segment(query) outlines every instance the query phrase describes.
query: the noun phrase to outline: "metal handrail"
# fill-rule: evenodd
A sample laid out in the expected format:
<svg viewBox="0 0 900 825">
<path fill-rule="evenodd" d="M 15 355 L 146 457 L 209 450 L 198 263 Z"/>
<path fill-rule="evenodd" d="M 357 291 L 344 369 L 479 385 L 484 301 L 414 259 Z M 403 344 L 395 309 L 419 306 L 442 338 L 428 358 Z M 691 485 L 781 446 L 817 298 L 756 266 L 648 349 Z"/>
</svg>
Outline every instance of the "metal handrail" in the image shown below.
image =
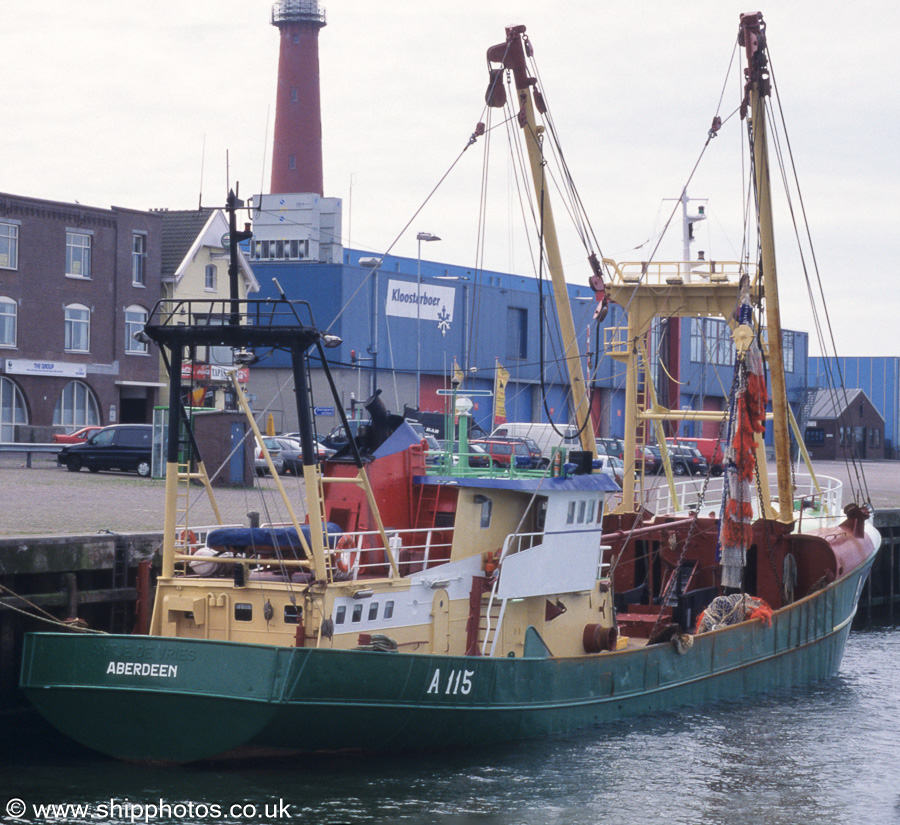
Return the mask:
<svg viewBox="0 0 900 825">
<path fill-rule="evenodd" d="M 819 518 L 842 518 L 842 482 L 836 478 L 818 475 L 814 478 L 805 474 L 799 474 L 794 477 L 795 488 L 793 497 L 796 508 L 813 510 L 809 514 Z M 647 510 L 658 515 L 672 515 L 697 509 L 699 496 L 706 478 L 697 476 L 675 482 L 676 500 L 681 506 L 675 507 L 668 484 L 645 490 L 644 504 Z M 725 475 L 709 479 L 705 492 L 704 511 L 718 511 L 722 498 L 725 480 Z M 752 501 L 754 519 L 759 517 L 758 495 L 755 490 Z M 769 474 L 770 482 L 776 474 Z M 804 503 L 812 506 L 803 507 Z"/>
</svg>

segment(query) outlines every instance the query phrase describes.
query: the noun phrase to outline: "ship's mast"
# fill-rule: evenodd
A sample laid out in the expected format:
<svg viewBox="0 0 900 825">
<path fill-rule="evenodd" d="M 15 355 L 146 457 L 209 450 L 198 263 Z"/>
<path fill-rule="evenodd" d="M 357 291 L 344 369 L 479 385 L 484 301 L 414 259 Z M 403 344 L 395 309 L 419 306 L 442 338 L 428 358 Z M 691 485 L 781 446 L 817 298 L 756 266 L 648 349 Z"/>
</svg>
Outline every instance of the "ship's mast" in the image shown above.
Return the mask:
<svg viewBox="0 0 900 825">
<path fill-rule="evenodd" d="M 739 42 L 745 49 L 747 59 L 746 78 L 746 96 L 741 108 L 742 117 L 750 113 L 748 128 L 752 144 L 760 239 L 760 263 L 764 289 L 773 417 L 773 436 L 778 484 L 779 512 L 778 520 L 787 523 L 793 522 L 793 494 L 790 469 L 789 417 L 782 348 L 782 332 L 775 257 L 766 124 L 766 103 L 770 90 L 764 23 L 760 12 L 741 14 Z"/>
<path fill-rule="evenodd" d="M 537 81 L 527 71 L 525 49 L 522 36 L 525 31 L 525 25 L 506 28 L 507 38 L 505 42 L 489 49 L 487 54 L 489 62 L 500 63 L 512 73 L 520 104 L 518 116 L 520 126 L 524 131 L 534 188 L 542 223 L 544 246 L 546 250 L 563 343 L 564 353 L 572 393 L 576 426 L 579 432 L 582 449 L 597 457 L 596 439 L 590 417 L 590 399 L 583 372 L 550 201 L 546 186 L 542 143 L 544 128 L 536 124 L 533 88 Z M 498 76 L 494 81 L 498 84 L 502 81 Z"/>
</svg>

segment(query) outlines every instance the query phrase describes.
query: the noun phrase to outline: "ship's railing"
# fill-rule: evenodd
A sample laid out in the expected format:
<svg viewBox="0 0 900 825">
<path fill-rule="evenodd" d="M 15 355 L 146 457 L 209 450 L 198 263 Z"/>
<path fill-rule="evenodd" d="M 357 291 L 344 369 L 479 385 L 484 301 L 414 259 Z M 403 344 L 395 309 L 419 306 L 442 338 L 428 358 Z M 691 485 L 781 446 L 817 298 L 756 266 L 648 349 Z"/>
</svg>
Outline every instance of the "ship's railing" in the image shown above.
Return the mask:
<svg viewBox="0 0 900 825">
<path fill-rule="evenodd" d="M 150 315 L 147 326 L 221 327 L 230 324 L 271 328 L 298 327 L 298 322 L 313 326 L 312 312 L 308 302 L 297 300 L 269 299 L 245 299 L 235 300 L 219 299 L 163 299 L 157 302 Z"/>
<path fill-rule="evenodd" d="M 467 455 L 473 460 L 481 462 L 476 466 L 463 466 L 459 459 L 459 452 L 449 455 L 442 451 L 429 451 L 427 455 L 429 460 L 426 466 L 426 474 L 433 475 L 479 478 L 538 478 L 549 474 L 549 470 L 536 468 L 530 465 L 522 466 L 514 461 L 508 465 L 501 465 L 495 466 L 491 461 L 487 464 L 483 463 L 484 454 L 472 453 Z"/>
<path fill-rule="evenodd" d="M 568 530 L 560 532 L 547 531 L 507 534 L 499 557 L 500 573 L 494 577 L 491 592 L 484 615 L 485 627 L 481 645 L 481 654 L 494 656 L 509 594 L 501 596 L 499 591 L 504 560 L 521 552 L 544 545 L 553 553 L 557 548 L 562 549 L 559 542 L 571 547 L 571 542 L 577 541 L 586 552 L 592 545 L 598 552 L 596 573 L 591 573 L 597 581 L 608 576 L 611 564 L 607 560 L 611 547 L 602 543 L 602 524 L 593 524 L 574 532 Z M 548 594 L 567 592 L 564 588 L 571 585 L 571 580 L 564 585 L 565 575 L 552 582 L 552 573 L 541 582 L 547 588 L 536 592 Z M 497 599 L 501 599 L 501 609 L 495 623 L 492 620 L 492 609 Z M 536 595 L 533 590 L 527 595 Z M 555 585 L 559 585 L 561 589 L 556 589 Z"/>
<path fill-rule="evenodd" d="M 723 496 L 725 475 L 708 479 L 696 477 L 675 482 L 675 501 L 664 478 L 660 476 L 658 486 L 644 488 L 643 503 L 647 510 L 658 515 L 672 515 L 699 511 L 703 515 L 713 512 L 718 516 Z M 843 518 L 842 507 L 842 481 L 832 477 L 817 475 L 814 481 L 811 475 L 797 474 L 794 478 L 793 508 L 801 521 L 805 518 Z M 757 491 L 754 487 L 752 502 L 754 519 L 759 517 L 760 511 Z M 777 490 L 777 480 L 775 474 L 769 474 L 770 489 Z"/>
<path fill-rule="evenodd" d="M 618 285 L 677 286 L 687 284 L 738 284 L 742 275 L 749 275 L 752 289 L 758 277 L 757 266 L 733 261 L 710 261 L 706 260 L 688 261 L 616 262 L 610 259 L 604 259 L 604 266 L 613 272 L 613 283 Z"/>
<path fill-rule="evenodd" d="M 245 526 L 241 524 L 217 524 L 201 526 L 179 527 L 176 532 L 175 547 L 175 552 L 183 554 L 194 554 L 198 550 L 206 546 L 206 542 L 207 536 L 211 531 L 224 528 L 239 528 Z"/>
<path fill-rule="evenodd" d="M 449 561 L 454 527 L 432 527 L 428 528 L 385 529 L 390 546 L 402 577 Z M 378 531 L 343 532 L 343 549 L 333 548 L 326 553 L 340 570 L 346 567 L 352 578 L 387 575 L 388 559 L 380 545 L 381 537 Z"/>
<path fill-rule="evenodd" d="M 389 543 L 402 575 L 419 572 L 449 560 L 454 527 L 425 528 L 386 529 Z M 310 563 L 306 559 L 276 558 L 269 552 L 258 553 L 246 552 L 239 555 L 208 555 L 207 538 L 209 532 L 225 527 L 241 527 L 245 524 L 200 526 L 178 531 L 176 538 L 176 560 L 184 565 L 183 574 L 191 574 L 191 561 L 204 564 L 219 561 L 228 566 L 238 563 L 255 567 L 277 568 L 281 564 L 294 571 L 308 568 Z M 367 531 L 348 531 L 341 534 L 340 541 L 329 542 L 336 545 L 325 550 L 333 570 L 341 571 L 340 579 L 390 575 L 387 555 L 381 546 L 381 535 L 377 530 Z M 260 525 L 260 529 L 291 527 L 288 523 L 269 523 Z"/>
</svg>

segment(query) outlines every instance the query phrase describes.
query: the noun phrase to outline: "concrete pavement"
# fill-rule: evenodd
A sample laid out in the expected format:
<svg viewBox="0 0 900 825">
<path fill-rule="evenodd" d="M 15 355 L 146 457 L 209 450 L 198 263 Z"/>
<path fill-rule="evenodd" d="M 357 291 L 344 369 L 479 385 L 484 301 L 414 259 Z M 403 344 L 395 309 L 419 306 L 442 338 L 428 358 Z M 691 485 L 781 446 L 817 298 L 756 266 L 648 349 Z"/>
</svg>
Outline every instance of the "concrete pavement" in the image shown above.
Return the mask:
<svg viewBox="0 0 900 825">
<path fill-rule="evenodd" d="M 164 504 L 164 480 L 143 479 L 132 473 L 103 472 L 99 473 L 72 473 L 55 465 L 55 457 L 35 456 L 32 469 L 26 468 L 24 456 L 3 456 L 0 465 L 0 500 L 2 504 L 0 536 L 73 535 L 108 531 L 119 533 L 162 531 Z M 283 522 L 289 520 L 288 510 L 278 495 L 274 480 L 266 477 L 252 488 L 216 488 L 215 495 L 224 523 L 246 524 L 251 511 L 259 512 L 261 521 Z M 862 463 L 871 502 L 878 510 L 900 507 L 900 461 L 870 461 Z M 189 523 L 193 526 L 213 525 L 217 521 L 203 486 L 192 485 L 189 500 Z M 844 504 L 851 500 L 850 478 L 856 479 L 856 472 L 841 462 L 817 462 L 816 472 L 838 478 L 844 482 Z M 305 517 L 305 498 L 298 477 L 289 476 L 281 478 L 292 506 L 300 519 Z"/>
<path fill-rule="evenodd" d="M 83 470 L 75 474 L 55 465 L 55 457 L 34 456 L 32 469 L 26 468 L 24 456 L 4 456 L 0 468 L 0 536 L 75 535 L 108 531 L 119 533 L 163 531 L 165 481 L 158 479 L 143 479 L 132 473 L 105 472 L 93 473 Z M 265 477 L 253 488 L 215 488 L 215 496 L 224 523 L 247 524 L 250 511 L 259 512 L 261 521 L 289 521 L 289 512 L 278 494 L 274 480 Z M 189 523 L 193 526 L 213 525 L 217 521 L 203 485 L 192 484 L 188 499 Z M 281 478 L 292 506 L 300 519 L 306 517 L 305 497 L 298 479 L 294 475 Z"/>
</svg>

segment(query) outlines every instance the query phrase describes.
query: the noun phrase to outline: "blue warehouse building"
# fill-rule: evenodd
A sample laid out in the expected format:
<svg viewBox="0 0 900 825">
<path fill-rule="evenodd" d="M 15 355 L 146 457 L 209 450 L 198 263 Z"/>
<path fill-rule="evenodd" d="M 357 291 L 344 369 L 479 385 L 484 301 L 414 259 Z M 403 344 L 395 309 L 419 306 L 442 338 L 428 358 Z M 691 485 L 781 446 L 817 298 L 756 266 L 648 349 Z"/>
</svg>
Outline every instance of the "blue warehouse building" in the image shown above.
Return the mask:
<svg viewBox="0 0 900 825">
<path fill-rule="evenodd" d="M 884 418 L 885 457 L 896 457 L 900 432 L 900 358 L 893 356 L 876 357 L 813 357 L 809 359 L 810 387 L 824 388 L 843 379 L 844 386 L 850 389 L 861 389 Z"/>
<path fill-rule="evenodd" d="M 351 410 L 379 387 L 388 410 L 401 414 L 406 407 L 444 413 L 447 396 L 437 392 L 448 388 L 456 365 L 464 374 L 463 390 L 492 391 L 498 366 L 510 373 L 506 393 L 506 414 L 508 421 L 569 423 L 573 420 L 550 281 L 443 263 L 389 255 L 380 260 L 361 250 L 343 249 L 341 263 L 304 262 L 250 259 L 263 297 L 277 298 L 279 286 L 289 298 L 309 302 L 316 325 L 343 340 L 338 348 L 326 350 L 345 408 Z M 650 366 L 663 403 L 674 408 L 722 410 L 732 385 L 734 350 L 726 323 L 722 319 L 672 320 L 651 333 L 650 352 L 669 352 Z M 604 352 L 604 329 L 624 324 L 624 310 L 613 305 L 601 326 L 592 322 L 596 301 L 592 288 L 569 283 L 568 290 L 586 378 L 592 389 L 592 413 L 599 436 L 624 436 L 624 367 Z M 286 355 L 271 353 L 251 369 L 255 410 L 272 412 L 279 430 L 295 430 L 292 380 Z M 790 400 L 799 420 L 806 399 L 808 335 L 798 332 L 785 332 L 785 355 Z M 475 397 L 474 421 L 486 431 L 492 430 L 493 398 Z M 338 422 L 336 409 L 318 408 L 317 428 L 325 433 Z M 322 398 L 323 377 L 314 369 L 313 391 Z M 701 435 L 701 424 L 684 424 L 682 434 Z M 706 423 L 704 435 L 716 436 L 719 425 Z M 415 298 L 420 279 L 422 300 L 417 308 Z"/>
</svg>

